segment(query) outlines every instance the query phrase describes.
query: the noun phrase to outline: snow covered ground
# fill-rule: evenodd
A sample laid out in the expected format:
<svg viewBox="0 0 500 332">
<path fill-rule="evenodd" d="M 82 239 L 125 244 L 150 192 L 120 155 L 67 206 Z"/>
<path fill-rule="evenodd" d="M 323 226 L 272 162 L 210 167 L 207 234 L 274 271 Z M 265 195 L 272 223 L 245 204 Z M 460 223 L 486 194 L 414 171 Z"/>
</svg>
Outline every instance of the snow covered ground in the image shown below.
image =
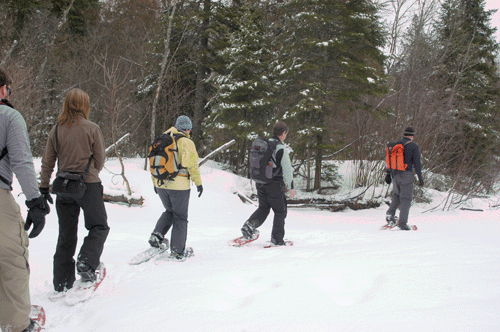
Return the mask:
<svg viewBox="0 0 500 332">
<path fill-rule="evenodd" d="M 192 189 L 187 245 L 194 248 L 195 256 L 184 262 L 150 262 L 136 266 L 128 265 L 129 260 L 139 252 L 148 248 L 147 240 L 163 208 L 153 189 L 148 172 L 143 170 L 143 159 L 126 160 L 126 174 L 136 194 L 145 198 L 145 206 L 137 207 L 105 203 L 111 229 L 102 258 L 109 274 L 90 300 L 72 307 L 47 299 L 52 293 L 52 261 L 58 233 L 57 217 L 54 208 L 48 217 L 44 232 L 30 242 L 31 286 L 32 303 L 43 305 L 47 314 L 46 332 L 135 331 L 385 331 L 500 331 L 500 232 L 499 211 L 489 207 L 486 201 L 476 201 L 473 208 L 484 208 L 483 212 L 467 211 L 425 212 L 431 205 L 415 205 L 410 212 L 410 223 L 418 225 L 418 232 L 380 231 L 379 227 L 384 224 L 386 205 L 376 209 L 335 213 L 310 209 L 290 209 L 286 221 L 286 238 L 294 241 L 294 246 L 265 249 L 261 245 L 270 238 L 272 216 L 260 227 L 261 236 L 254 244 L 239 248 L 227 246 L 228 240 L 239 236 L 241 225 L 256 207 L 241 202 L 233 193 L 234 189 L 249 185 L 247 181 L 217 168 L 210 162 L 201 167 L 204 191 L 200 199 Z M 107 193 L 124 188 L 122 181 L 109 172 L 119 172 L 119 162 L 110 159 L 101 175 Z M 25 216 L 24 196 L 18 196 L 20 188 L 17 183 L 14 192 Z M 81 224 L 80 243 L 87 233 Z"/>
</svg>

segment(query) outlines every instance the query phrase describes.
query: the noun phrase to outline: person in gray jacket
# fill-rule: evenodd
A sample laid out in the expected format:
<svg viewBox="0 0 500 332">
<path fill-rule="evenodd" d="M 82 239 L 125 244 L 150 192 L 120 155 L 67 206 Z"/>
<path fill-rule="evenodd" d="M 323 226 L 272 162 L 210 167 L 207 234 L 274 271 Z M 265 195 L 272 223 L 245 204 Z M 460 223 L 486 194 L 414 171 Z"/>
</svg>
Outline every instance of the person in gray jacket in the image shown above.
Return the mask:
<svg viewBox="0 0 500 332">
<path fill-rule="evenodd" d="M 288 191 L 292 199 L 295 195 L 295 191 L 293 181 L 293 170 L 288 150 L 283 143 L 287 136 L 289 128 L 285 123 L 280 121 L 273 126 L 273 136 L 270 140 L 279 141 L 273 154 L 273 160 L 275 160 L 272 182 L 267 184 L 256 184 L 259 204 L 258 208 L 249 218 L 244 224 L 241 230 L 244 237 L 250 239 L 254 237 L 257 229 L 263 224 L 272 209 L 275 215 L 274 216 L 271 238 L 271 242 L 276 245 L 285 245 L 284 238 L 285 231 L 284 228 L 287 209 L 286 192 Z"/>
<path fill-rule="evenodd" d="M 45 197 L 39 193 L 26 125 L 20 113 L 9 103 L 8 99 L 11 93 L 11 79 L 5 70 L 0 67 L 0 212 L 0 330 L 5 331 L 17 332 L 22 331 L 30 332 L 35 328 L 35 322 L 29 318 L 31 307 L 29 289 L 28 237 L 33 238 L 39 235 L 45 226 L 45 217 L 50 211 L 46 198 L 52 202 L 51 196 Z M 26 198 L 26 204 L 29 209 L 26 224 L 22 218 L 20 209 L 11 192 L 13 176 L 15 174 Z M 29 236 L 25 233 L 33 226 Z"/>
</svg>

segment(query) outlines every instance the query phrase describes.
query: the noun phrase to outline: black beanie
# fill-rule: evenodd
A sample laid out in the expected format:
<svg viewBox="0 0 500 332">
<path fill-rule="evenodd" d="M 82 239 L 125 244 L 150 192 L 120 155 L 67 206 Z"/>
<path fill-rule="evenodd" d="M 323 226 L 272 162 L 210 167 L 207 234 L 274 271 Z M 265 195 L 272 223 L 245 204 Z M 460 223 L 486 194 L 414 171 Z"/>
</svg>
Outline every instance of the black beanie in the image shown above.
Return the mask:
<svg viewBox="0 0 500 332">
<path fill-rule="evenodd" d="M 414 136 L 415 134 L 415 132 L 413 128 L 411 127 L 407 127 L 404 131 L 403 136 Z"/>
</svg>

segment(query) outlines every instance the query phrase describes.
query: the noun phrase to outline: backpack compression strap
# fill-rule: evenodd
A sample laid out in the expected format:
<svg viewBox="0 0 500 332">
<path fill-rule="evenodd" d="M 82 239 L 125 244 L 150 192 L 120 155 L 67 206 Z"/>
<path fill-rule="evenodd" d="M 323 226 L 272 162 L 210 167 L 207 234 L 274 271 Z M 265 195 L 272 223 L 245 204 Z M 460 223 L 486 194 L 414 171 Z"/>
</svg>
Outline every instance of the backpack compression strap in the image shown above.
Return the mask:
<svg viewBox="0 0 500 332">
<path fill-rule="evenodd" d="M 0 181 L 4 182 L 6 184 L 10 187 L 10 190 L 13 190 L 12 186 L 12 182 L 9 181 L 4 177 L 0 175 Z M 14 108 L 6 99 L 2 99 L 1 101 L 0 99 L 0 104 L 2 104 L 12 108 Z M 2 151 L 0 155 L 0 160 L 3 159 L 8 152 L 7 147 L 5 147 Z"/>
<path fill-rule="evenodd" d="M 0 181 L 4 182 L 6 184 L 10 187 L 10 190 L 13 190 L 12 185 L 13 184 L 4 177 L 0 175 Z M 6 156 L 8 152 L 7 147 L 6 148 L 5 146 L 0 155 L 0 160 L 2 159 Z"/>
<path fill-rule="evenodd" d="M 172 134 L 175 139 L 175 143 L 177 155 L 179 151 L 178 146 L 178 142 L 180 139 L 181 138 L 185 138 L 189 139 L 184 133 L 180 133 L 180 132 L 176 134 Z M 174 158 L 176 159 L 175 161 L 177 165 L 177 167 L 179 171 L 178 176 L 182 176 L 187 177 L 189 178 L 189 174 L 183 174 L 179 172 L 183 169 L 186 169 L 186 167 L 183 167 L 178 161 L 178 155 Z"/>
<path fill-rule="evenodd" d="M 2 153 L 0 155 L 0 160 L 3 159 L 8 152 L 7 147 L 5 147 L 2 151 Z"/>
</svg>

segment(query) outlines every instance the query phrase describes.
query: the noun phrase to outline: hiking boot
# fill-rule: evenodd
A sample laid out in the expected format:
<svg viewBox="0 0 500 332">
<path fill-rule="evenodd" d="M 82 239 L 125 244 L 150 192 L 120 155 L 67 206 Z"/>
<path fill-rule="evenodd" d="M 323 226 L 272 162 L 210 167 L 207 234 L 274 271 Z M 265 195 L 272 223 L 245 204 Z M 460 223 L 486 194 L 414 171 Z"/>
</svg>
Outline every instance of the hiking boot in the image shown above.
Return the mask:
<svg viewBox="0 0 500 332">
<path fill-rule="evenodd" d="M 169 257 L 172 260 L 181 262 L 185 261 L 188 257 L 190 257 L 194 255 L 194 252 L 192 247 L 186 247 L 186 248 L 182 254 L 177 253 L 173 251 L 171 253 Z"/>
<path fill-rule="evenodd" d="M 388 214 L 386 216 L 386 222 L 387 222 L 389 226 L 393 226 L 397 224 L 398 222 L 398 217 Z"/>
<path fill-rule="evenodd" d="M 84 262 L 78 262 L 77 265 L 77 271 L 81 278 L 82 283 L 83 282 L 94 282 L 96 279 L 95 272 L 91 267 L 90 265 Z"/>
<path fill-rule="evenodd" d="M 400 224 L 396 225 L 402 230 L 407 230 L 405 231 L 410 230 L 412 229 L 406 224 L 406 223 L 404 224 Z"/>
<path fill-rule="evenodd" d="M 41 331 L 42 329 L 42 327 L 37 322 L 32 319 L 30 319 L 30 325 L 25 329 L 21 332 L 34 332 Z"/>
<path fill-rule="evenodd" d="M 278 246 L 285 246 L 286 244 L 284 240 L 277 240 L 273 238 L 272 237 L 271 242 L 272 244 Z"/>
<path fill-rule="evenodd" d="M 151 246 L 157 248 L 161 248 L 163 245 L 164 240 L 164 236 L 161 233 L 157 232 L 153 232 L 150 237 L 148 241 Z"/>
<path fill-rule="evenodd" d="M 250 240 L 251 240 L 255 239 L 258 235 L 259 234 L 257 230 L 251 225 L 249 221 L 246 221 L 241 230 L 244 238 Z"/>
</svg>

